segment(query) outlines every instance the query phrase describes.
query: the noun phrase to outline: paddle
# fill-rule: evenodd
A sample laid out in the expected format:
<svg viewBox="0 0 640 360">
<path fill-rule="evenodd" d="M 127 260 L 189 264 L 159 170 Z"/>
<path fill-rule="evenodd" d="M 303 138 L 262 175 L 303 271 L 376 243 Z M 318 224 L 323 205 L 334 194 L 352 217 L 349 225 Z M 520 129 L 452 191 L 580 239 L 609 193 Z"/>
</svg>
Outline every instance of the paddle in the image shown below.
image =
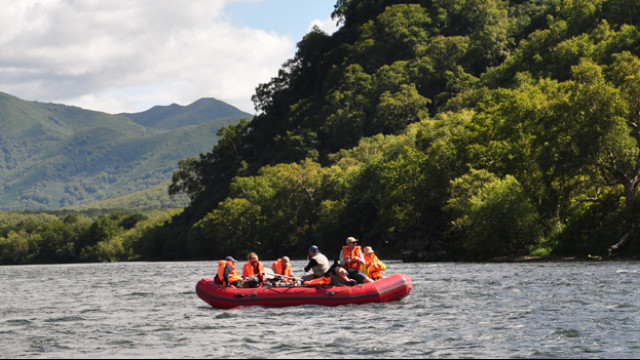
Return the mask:
<svg viewBox="0 0 640 360">
<path fill-rule="evenodd" d="M 267 279 L 273 279 L 277 277 L 289 279 L 296 280 L 297 282 L 298 278 L 289 276 L 282 275 L 274 273 L 272 269 L 268 268 L 265 268 L 264 274 L 264 278 Z"/>
</svg>

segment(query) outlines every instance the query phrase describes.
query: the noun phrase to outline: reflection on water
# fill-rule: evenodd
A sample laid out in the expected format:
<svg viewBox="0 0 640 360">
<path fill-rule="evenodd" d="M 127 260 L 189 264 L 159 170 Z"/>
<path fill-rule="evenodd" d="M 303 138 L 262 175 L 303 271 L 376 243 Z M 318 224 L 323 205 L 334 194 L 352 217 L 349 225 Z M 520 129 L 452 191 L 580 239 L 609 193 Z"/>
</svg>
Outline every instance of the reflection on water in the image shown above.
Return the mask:
<svg viewBox="0 0 640 360">
<path fill-rule="evenodd" d="M 639 263 L 633 262 L 522 263 L 516 264 L 407 263 L 388 261 L 389 272 L 402 272 L 413 278 L 413 293 L 400 302 L 332 307 L 308 306 L 281 308 L 248 307 L 229 310 L 212 309 L 195 295 L 195 284 L 200 278 L 214 276 L 217 262 L 89 264 L 0 267 L 0 347 L 3 358 L 28 357 L 63 358 L 85 357 L 176 358 L 226 357 L 315 358 L 368 358 L 421 357 L 452 358 L 581 357 L 636 358 L 640 355 L 639 325 L 640 313 Z M 300 275 L 305 262 L 294 261 L 294 270 Z"/>
</svg>

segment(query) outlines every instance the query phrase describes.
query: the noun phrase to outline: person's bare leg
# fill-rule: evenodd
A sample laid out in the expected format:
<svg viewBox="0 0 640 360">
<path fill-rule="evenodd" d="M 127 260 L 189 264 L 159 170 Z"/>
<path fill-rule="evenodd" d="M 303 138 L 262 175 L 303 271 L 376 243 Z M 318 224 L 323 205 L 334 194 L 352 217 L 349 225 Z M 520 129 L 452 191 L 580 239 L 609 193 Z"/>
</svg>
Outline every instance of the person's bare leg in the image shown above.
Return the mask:
<svg viewBox="0 0 640 360">
<path fill-rule="evenodd" d="M 347 271 L 343 268 L 341 267 L 337 267 L 335 270 L 336 277 L 337 276 L 347 284 L 349 284 L 351 280 L 352 279 L 349 279 L 347 275 Z"/>
<path fill-rule="evenodd" d="M 365 284 L 365 283 L 369 283 L 374 282 L 374 280 L 367 276 L 368 277 L 365 277 L 362 283 Z"/>
</svg>

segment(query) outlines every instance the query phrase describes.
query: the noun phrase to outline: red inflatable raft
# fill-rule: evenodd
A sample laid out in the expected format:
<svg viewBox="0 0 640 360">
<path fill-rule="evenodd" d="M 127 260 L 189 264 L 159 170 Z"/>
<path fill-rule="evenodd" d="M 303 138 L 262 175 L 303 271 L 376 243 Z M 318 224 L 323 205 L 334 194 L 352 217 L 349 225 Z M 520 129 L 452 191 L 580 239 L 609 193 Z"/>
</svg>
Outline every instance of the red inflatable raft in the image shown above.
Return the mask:
<svg viewBox="0 0 640 360">
<path fill-rule="evenodd" d="M 241 306 L 250 306 L 255 305 L 267 307 L 278 307 L 304 305 L 311 304 L 333 306 L 349 304 L 360 304 L 376 302 L 380 303 L 399 300 L 409 295 L 413 287 L 412 279 L 403 274 L 394 274 L 374 282 L 355 286 L 350 286 L 329 287 L 325 286 L 317 287 L 300 286 L 292 287 L 248 288 L 229 288 L 215 284 L 211 278 L 206 278 L 199 281 L 196 286 L 196 293 L 201 299 L 215 308 L 231 308 Z"/>
</svg>

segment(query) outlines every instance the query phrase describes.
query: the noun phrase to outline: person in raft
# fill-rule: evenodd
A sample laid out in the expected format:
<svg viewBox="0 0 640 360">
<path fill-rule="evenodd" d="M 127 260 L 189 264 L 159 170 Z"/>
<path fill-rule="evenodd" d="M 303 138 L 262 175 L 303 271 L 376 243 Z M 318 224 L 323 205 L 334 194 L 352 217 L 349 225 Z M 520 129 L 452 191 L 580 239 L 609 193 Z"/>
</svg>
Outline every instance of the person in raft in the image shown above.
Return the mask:
<svg viewBox="0 0 640 360">
<path fill-rule="evenodd" d="M 301 281 L 309 281 L 318 278 L 324 277 L 330 268 L 329 261 L 325 255 L 321 253 L 319 249 L 316 245 L 312 245 L 309 249 L 308 252 L 310 260 L 308 264 L 305 266 L 304 271 L 307 272 L 310 270 L 313 270 L 311 274 L 303 276 Z"/>
<path fill-rule="evenodd" d="M 362 270 L 367 276 L 375 281 L 380 279 L 383 277 L 381 272 L 386 270 L 386 265 L 381 261 L 379 259 L 371 247 L 369 245 L 363 249 L 363 255 L 365 259 L 365 265 L 362 266 Z"/>
<path fill-rule="evenodd" d="M 290 258 L 286 256 L 283 256 L 271 264 L 271 270 L 277 275 L 281 275 L 287 277 L 292 277 L 292 268 Z"/>
<path fill-rule="evenodd" d="M 235 266 L 236 260 L 231 256 L 227 256 L 225 260 L 221 260 L 217 263 L 219 265 L 215 282 L 224 286 L 233 288 L 238 287 L 242 287 L 242 278 L 236 270 Z"/>
<path fill-rule="evenodd" d="M 337 263 L 330 267 L 327 257 L 321 253 L 316 245 L 314 245 L 309 248 L 309 253 L 310 261 L 304 269 L 305 272 L 312 270 L 311 274 L 303 276 L 301 280 L 306 285 L 328 285 L 332 284 L 336 286 L 347 285 L 357 285 L 356 281 L 348 278 L 345 270 L 340 268 Z"/>
<path fill-rule="evenodd" d="M 264 282 L 264 276 L 265 272 L 262 264 L 259 260 L 258 255 L 254 252 L 252 252 L 247 255 L 247 263 L 244 265 L 242 277 L 247 280 L 248 286 L 245 287 L 256 287 Z"/>
<path fill-rule="evenodd" d="M 340 267 L 337 267 L 335 271 L 339 277 L 345 276 L 355 281 L 359 284 L 361 284 L 373 282 L 373 280 L 361 271 L 362 266 L 367 265 L 361 248 L 358 244 L 357 246 L 358 240 L 353 237 L 348 237 L 346 240 L 346 245 L 342 247 L 339 260 Z"/>
</svg>

